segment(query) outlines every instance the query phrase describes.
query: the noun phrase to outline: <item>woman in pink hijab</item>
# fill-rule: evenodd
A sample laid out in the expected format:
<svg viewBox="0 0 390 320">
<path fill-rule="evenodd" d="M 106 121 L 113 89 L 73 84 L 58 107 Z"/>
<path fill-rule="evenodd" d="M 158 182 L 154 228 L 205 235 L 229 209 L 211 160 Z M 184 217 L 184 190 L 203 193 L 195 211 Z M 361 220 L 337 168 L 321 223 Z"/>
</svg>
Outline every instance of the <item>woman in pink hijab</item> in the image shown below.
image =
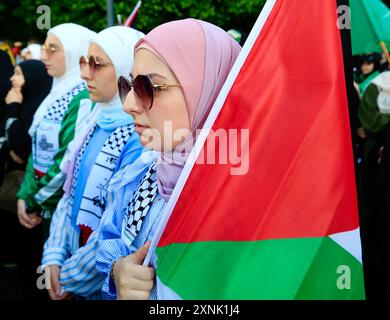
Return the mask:
<svg viewBox="0 0 390 320">
<path fill-rule="evenodd" d="M 201 129 L 236 59 L 241 48 L 225 31 L 209 23 L 193 19 L 185 19 L 164 24 L 156 28 L 139 41 L 135 48 L 134 65 L 129 79 L 120 78 L 118 84 L 125 110 L 134 117 L 135 130 L 139 135 L 143 145 L 152 150 L 149 154 L 154 160 L 133 194 L 125 191 L 132 188 L 127 183 L 137 170 L 135 164 L 112 179 L 111 188 L 115 193 L 112 198 L 116 199 L 109 205 L 101 232 L 102 236 L 99 249 L 96 257 L 98 270 L 107 276 L 103 291 L 109 299 L 148 299 L 154 283 L 154 268 L 141 266 L 149 248 L 148 240 L 152 238 L 177 181 L 196 139 L 196 130 Z M 162 297 L 154 294 L 152 298 Z"/>
</svg>

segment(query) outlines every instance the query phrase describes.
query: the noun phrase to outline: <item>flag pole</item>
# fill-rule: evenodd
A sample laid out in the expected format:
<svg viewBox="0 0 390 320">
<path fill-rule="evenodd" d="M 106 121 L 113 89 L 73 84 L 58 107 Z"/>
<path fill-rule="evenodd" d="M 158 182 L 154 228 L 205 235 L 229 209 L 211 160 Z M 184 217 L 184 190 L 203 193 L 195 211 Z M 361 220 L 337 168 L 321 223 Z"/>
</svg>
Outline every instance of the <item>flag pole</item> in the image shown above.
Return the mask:
<svg viewBox="0 0 390 320">
<path fill-rule="evenodd" d="M 114 25 L 114 17 L 113 0 L 106 0 L 106 8 L 107 22 L 107 26 L 110 27 Z"/>
<path fill-rule="evenodd" d="M 139 9 L 142 3 L 142 0 L 138 1 L 138 2 L 129 16 L 126 20 L 124 24 L 124 26 L 129 27 L 131 26 L 137 15 Z"/>
<path fill-rule="evenodd" d="M 122 18 L 120 14 L 117 14 L 117 24 L 119 25 L 123 25 L 122 20 Z"/>
<path fill-rule="evenodd" d="M 387 60 L 390 65 L 390 54 L 384 41 L 381 41 L 380 44 L 382 49 L 385 54 Z"/>
</svg>

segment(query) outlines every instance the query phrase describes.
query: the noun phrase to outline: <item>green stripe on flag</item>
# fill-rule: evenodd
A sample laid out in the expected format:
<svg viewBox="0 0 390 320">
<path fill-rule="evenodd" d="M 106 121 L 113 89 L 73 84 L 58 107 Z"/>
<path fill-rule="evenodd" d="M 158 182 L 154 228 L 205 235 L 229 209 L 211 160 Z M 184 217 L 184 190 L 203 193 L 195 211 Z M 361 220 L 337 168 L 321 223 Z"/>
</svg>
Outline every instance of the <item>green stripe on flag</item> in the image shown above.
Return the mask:
<svg viewBox="0 0 390 320">
<path fill-rule="evenodd" d="M 185 299 L 364 299 L 363 271 L 361 263 L 349 253 L 328 237 L 266 240 L 249 242 L 234 242 L 222 241 L 173 244 L 157 248 L 158 262 L 158 268 L 157 273 L 161 280 Z"/>
</svg>

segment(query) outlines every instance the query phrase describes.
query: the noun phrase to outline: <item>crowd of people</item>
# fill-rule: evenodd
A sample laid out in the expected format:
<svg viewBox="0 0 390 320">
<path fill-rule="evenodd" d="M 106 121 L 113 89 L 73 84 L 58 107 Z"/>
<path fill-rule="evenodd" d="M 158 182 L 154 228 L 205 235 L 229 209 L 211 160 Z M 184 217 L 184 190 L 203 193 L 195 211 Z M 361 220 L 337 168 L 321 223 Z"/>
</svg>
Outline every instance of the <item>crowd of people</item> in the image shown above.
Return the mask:
<svg viewBox="0 0 390 320">
<path fill-rule="evenodd" d="M 389 217 L 390 201 L 390 170 L 390 80 L 389 61 L 383 53 L 368 53 L 364 55 L 354 57 L 354 79 L 357 109 L 353 114 L 352 121 L 354 133 L 356 161 L 361 234 L 366 294 L 368 299 L 390 299 L 390 276 L 388 271 L 390 266 L 390 222 Z"/>
<path fill-rule="evenodd" d="M 2 192 L 8 196 L 9 207 L 2 206 L 3 216 L 7 215 L 6 230 L 2 235 L 2 261 L 16 261 L 21 275 L 25 298 L 62 300 L 67 299 L 160 299 L 173 294 L 155 276 L 155 265 L 146 266 L 142 264 L 152 237 L 188 156 L 184 151 L 187 144 L 196 141 L 195 131 L 201 128 L 241 49 L 239 43 L 225 31 L 215 25 L 195 19 L 184 19 L 163 24 L 146 35 L 134 29 L 121 26 L 114 26 L 97 33 L 77 24 L 67 23 L 53 27 L 48 32 L 38 58 L 33 53 L 14 67 L 3 51 L 1 61 L 2 141 L 1 153 L 2 169 Z M 47 293 L 36 285 L 39 267 L 45 272 Z M 165 122 L 170 122 L 174 132 L 185 129 L 188 134 L 178 138 L 164 131 Z"/>
<path fill-rule="evenodd" d="M 201 129 L 241 49 L 236 32 L 228 33 L 214 25 L 193 18 L 165 23 L 145 35 L 136 29 L 119 26 L 111 27 L 97 33 L 74 23 L 59 24 L 49 30 L 44 44 L 31 44 L 15 59 L 0 49 L 0 207 L 4 223 L 0 249 L 2 263 L 16 262 L 23 289 L 23 297 L 27 299 L 154 299 L 175 298 L 175 293 L 162 284 L 155 272 L 156 258 L 149 267 L 142 265 L 152 238 L 188 156 L 187 147 L 196 141 L 196 130 Z M 367 297 L 390 297 L 390 278 L 387 271 L 390 266 L 389 226 L 390 190 L 390 70 L 382 54 L 371 53 L 355 59 L 354 78 L 357 109 L 351 119 L 355 148 L 360 208 L 364 267 Z M 47 291 L 37 286 L 38 270 L 45 270 Z M 168 121 L 174 131 L 185 130 L 189 134 L 179 137 L 167 133 L 165 125 Z"/>
</svg>

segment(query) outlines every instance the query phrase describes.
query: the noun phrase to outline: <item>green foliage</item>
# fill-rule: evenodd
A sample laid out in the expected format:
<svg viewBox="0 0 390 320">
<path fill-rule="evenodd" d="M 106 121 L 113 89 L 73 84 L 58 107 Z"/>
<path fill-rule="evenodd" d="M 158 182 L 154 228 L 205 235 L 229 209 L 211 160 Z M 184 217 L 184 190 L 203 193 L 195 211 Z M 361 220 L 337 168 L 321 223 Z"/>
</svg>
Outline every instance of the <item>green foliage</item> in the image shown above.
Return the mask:
<svg viewBox="0 0 390 320">
<path fill-rule="evenodd" d="M 106 0 L 1 0 L 0 9 L 0 39 L 5 38 L 13 40 L 27 40 L 33 38 L 44 39 L 47 30 L 39 30 L 35 24 L 40 14 L 36 12 L 39 5 L 46 5 L 50 7 L 51 13 L 51 26 L 66 22 L 73 22 L 83 25 L 96 31 L 100 31 L 107 26 L 106 9 Z M 148 0 L 144 0 L 133 26 L 141 31 L 146 32 L 163 23 L 168 21 L 190 17 L 201 19 L 211 22 L 225 29 L 235 28 L 249 33 L 266 0 Z M 116 15 L 120 13 L 123 23 L 139 0 L 114 0 L 114 13 L 116 22 Z"/>
<path fill-rule="evenodd" d="M 142 5 L 137 19 L 135 27 L 143 31 L 149 31 L 153 28 L 163 23 L 168 21 L 190 17 L 201 19 L 211 22 L 225 29 L 236 28 L 249 32 L 261 10 L 265 0 L 179 0 L 172 1 L 160 0 L 145 0 Z M 133 0 L 128 2 L 130 6 L 125 2 L 118 3 L 115 7 L 115 12 L 127 16 L 131 9 L 137 2 L 137 0 Z"/>
<path fill-rule="evenodd" d="M 0 40 L 8 39 L 13 41 L 18 40 L 26 41 L 30 38 L 37 38 L 42 40 L 45 36 L 47 30 L 39 30 L 36 26 L 36 21 L 40 15 L 36 11 L 39 5 L 48 5 L 51 10 L 51 26 L 66 22 L 75 22 L 97 31 L 101 30 L 107 26 L 106 9 L 106 0 L 0 0 Z M 266 0 L 144 0 L 133 26 L 141 31 L 146 32 L 159 25 L 168 21 L 190 17 L 206 20 L 226 29 L 235 28 L 249 33 Z M 131 12 L 138 0 L 114 0 L 114 6 L 115 22 L 117 13 L 121 15 L 123 22 Z M 382 1 L 390 7 L 390 0 Z"/>
</svg>

